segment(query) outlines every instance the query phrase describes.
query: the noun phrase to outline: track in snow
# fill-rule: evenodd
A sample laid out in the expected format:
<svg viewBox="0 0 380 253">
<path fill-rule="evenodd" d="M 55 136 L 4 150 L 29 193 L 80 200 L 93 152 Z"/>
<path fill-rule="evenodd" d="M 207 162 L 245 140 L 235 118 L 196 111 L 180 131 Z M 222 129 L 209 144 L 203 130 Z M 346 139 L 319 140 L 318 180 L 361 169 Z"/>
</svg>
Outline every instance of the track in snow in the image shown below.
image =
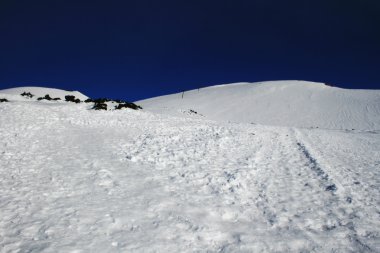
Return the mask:
<svg viewBox="0 0 380 253">
<path fill-rule="evenodd" d="M 201 120 L 176 118 L 132 111 L 112 112 L 88 112 L 83 105 L 16 103 L 1 105 L 0 138 L 0 248 L 5 252 L 107 251 L 182 252 L 204 251 L 219 252 L 378 252 L 380 236 L 379 212 L 379 134 L 284 128 L 244 124 L 225 124 Z M 339 145 L 344 145 L 346 152 L 340 150 Z"/>
</svg>

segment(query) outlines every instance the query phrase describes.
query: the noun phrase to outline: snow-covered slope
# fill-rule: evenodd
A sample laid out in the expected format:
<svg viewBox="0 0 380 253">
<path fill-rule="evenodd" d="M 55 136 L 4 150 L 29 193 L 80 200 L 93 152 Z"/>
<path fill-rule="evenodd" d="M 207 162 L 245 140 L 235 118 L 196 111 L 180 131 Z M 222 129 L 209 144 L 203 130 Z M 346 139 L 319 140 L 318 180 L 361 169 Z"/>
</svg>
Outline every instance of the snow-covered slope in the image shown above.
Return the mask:
<svg viewBox="0 0 380 253">
<path fill-rule="evenodd" d="M 13 88 L 0 90 L 0 98 L 6 98 L 12 100 L 25 100 L 25 97 L 22 97 L 19 95 L 25 92 L 28 93 L 28 92 L 34 95 L 33 99 L 37 99 L 39 97 L 43 97 L 48 94 L 50 97 L 55 98 L 59 98 L 63 100 L 65 99 L 65 96 L 69 95 L 73 95 L 77 98 L 83 101 L 84 100 L 88 98 L 88 97 L 77 91 L 69 91 L 58 89 L 51 88 L 37 87 L 16 87 L 18 88 Z"/>
<path fill-rule="evenodd" d="M 380 90 L 350 90 L 333 87 L 320 83 L 300 81 L 276 81 L 274 82 L 248 83 L 239 83 L 213 86 L 171 95 L 163 96 L 136 102 L 146 110 L 173 115 L 189 114 L 191 109 L 209 119 L 235 122 L 254 123 L 272 125 L 327 128 L 334 129 L 380 129 Z"/>
<path fill-rule="evenodd" d="M 0 252 L 257 252 L 380 252 L 380 131 L 306 129 L 211 121 L 203 118 L 177 117 L 127 109 L 120 111 L 94 111 L 85 103 L 45 102 L 26 100 L 0 103 Z"/>
</svg>

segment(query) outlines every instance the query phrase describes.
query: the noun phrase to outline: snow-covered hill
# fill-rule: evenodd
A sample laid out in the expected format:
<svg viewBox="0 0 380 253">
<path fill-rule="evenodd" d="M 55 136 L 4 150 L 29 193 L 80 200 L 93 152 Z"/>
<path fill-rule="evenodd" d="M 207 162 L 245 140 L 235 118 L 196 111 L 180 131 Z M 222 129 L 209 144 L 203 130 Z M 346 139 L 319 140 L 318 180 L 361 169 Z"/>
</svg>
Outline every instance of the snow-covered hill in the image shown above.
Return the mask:
<svg viewBox="0 0 380 253">
<path fill-rule="evenodd" d="M 24 93 L 28 93 L 32 94 L 34 99 L 36 99 L 39 97 L 43 97 L 48 94 L 50 97 L 55 98 L 59 98 L 64 101 L 66 95 L 74 96 L 82 101 L 86 100 L 88 97 L 77 91 L 69 91 L 58 89 L 51 88 L 37 87 L 16 87 L 18 88 L 13 88 L 0 90 L 0 94 L 1 98 L 6 98 L 9 100 L 17 100 L 15 101 L 25 100 L 25 98 L 29 98 L 27 96 L 23 97 L 19 96 Z"/>
<path fill-rule="evenodd" d="M 163 96 L 136 102 L 146 110 L 173 115 L 190 114 L 196 112 L 208 119 L 223 121 L 253 123 L 271 125 L 305 127 L 315 127 L 333 129 L 380 129 L 380 90 L 350 90 L 333 87 L 320 83 L 300 81 L 277 81 L 273 82 L 249 83 L 239 83 L 213 86 L 171 95 Z"/>
<path fill-rule="evenodd" d="M 95 111 L 86 103 L 75 103 L 60 101 L 45 102 L 19 96 L 25 90 L 18 90 L 12 95 L 0 93 L 0 97 L 11 96 L 10 102 L 0 103 L 0 252 L 226 252 L 380 252 L 380 131 L 313 129 L 211 121 L 204 117 L 176 117 L 139 110 Z M 230 99 L 238 100 L 235 88 L 248 86 L 247 84 L 207 88 L 209 95 L 214 90 L 232 90 Z M 335 89 L 319 85 L 310 89 Z M 53 96 L 61 96 L 61 92 L 55 93 L 48 92 Z M 40 96 L 44 96 L 47 90 L 41 90 Z M 278 86 L 271 93 L 278 94 Z M 305 89 L 296 85 L 292 89 Z"/>
</svg>

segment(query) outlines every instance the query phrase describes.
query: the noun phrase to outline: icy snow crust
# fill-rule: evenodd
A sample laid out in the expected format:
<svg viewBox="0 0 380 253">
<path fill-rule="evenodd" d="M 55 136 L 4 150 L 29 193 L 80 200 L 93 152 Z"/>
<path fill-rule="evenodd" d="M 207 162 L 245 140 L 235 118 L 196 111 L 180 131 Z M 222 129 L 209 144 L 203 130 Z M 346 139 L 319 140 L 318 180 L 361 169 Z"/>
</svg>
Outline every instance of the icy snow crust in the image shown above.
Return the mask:
<svg viewBox="0 0 380 253">
<path fill-rule="evenodd" d="M 191 114 L 188 118 L 168 116 L 141 111 L 89 111 L 89 105 L 60 102 L 15 101 L 0 104 L 0 252 L 380 252 L 380 132 L 365 130 L 330 130 L 227 123 L 206 120 L 199 115 Z"/>
<path fill-rule="evenodd" d="M 300 81 L 271 81 L 273 82 L 250 83 L 239 83 L 213 86 L 184 92 L 135 102 L 142 106 L 145 110 L 178 116 L 193 110 L 207 118 L 212 120 L 285 126 L 312 127 L 335 129 L 365 129 L 380 130 L 380 90 L 350 90 L 333 87 L 320 83 Z"/>
</svg>

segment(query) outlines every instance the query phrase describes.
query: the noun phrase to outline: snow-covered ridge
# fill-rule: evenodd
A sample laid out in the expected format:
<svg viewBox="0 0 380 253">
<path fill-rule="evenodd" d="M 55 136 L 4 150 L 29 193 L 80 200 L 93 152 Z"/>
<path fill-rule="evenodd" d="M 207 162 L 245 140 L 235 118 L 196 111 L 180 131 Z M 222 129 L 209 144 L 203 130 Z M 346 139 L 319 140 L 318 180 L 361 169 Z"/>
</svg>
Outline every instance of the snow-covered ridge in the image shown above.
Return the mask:
<svg viewBox="0 0 380 253">
<path fill-rule="evenodd" d="M 22 99 L 19 95 L 25 92 L 28 93 L 28 92 L 34 95 L 34 98 L 41 97 L 43 97 L 48 94 L 52 97 L 57 98 L 64 100 L 66 96 L 71 95 L 69 96 L 74 96 L 82 101 L 87 99 L 88 97 L 78 91 L 69 91 L 58 89 L 53 88 L 35 87 L 19 87 L 15 88 L 12 88 L 0 90 L 1 97 L 10 98 L 8 99 L 18 100 Z"/>
<path fill-rule="evenodd" d="M 89 109 L 104 110 L 108 111 L 111 110 L 119 110 L 124 108 L 128 108 L 132 109 L 137 110 L 142 108 L 136 104 L 125 101 L 120 100 L 116 100 L 105 98 L 92 99 L 77 91 L 68 91 L 59 89 L 38 87 L 19 87 L 15 88 L 0 90 L 0 102 L 31 101 L 52 101 L 54 102 L 58 101 L 73 102 L 78 104 L 84 102 L 93 106 L 87 108 Z"/>
<path fill-rule="evenodd" d="M 380 129 L 380 90 L 351 90 L 333 87 L 320 83 L 301 81 L 272 81 L 270 82 L 248 83 L 239 83 L 219 85 L 139 101 L 135 102 L 140 104 L 147 110 L 155 112 L 173 115 L 181 115 L 189 110 L 193 110 L 207 118 L 212 120 L 262 124 L 298 127 L 314 127 L 334 129 Z"/>
</svg>

